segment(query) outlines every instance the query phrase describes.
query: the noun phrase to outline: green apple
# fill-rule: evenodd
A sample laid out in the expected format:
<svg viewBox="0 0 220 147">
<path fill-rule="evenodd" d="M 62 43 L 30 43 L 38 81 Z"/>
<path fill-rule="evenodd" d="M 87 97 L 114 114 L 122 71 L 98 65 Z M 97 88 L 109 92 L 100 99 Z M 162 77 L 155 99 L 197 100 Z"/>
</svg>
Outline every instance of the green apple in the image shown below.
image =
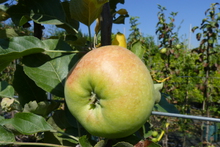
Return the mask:
<svg viewBox="0 0 220 147">
<path fill-rule="evenodd" d="M 157 137 L 158 136 L 158 132 L 157 131 L 153 131 L 152 133 L 152 137 Z"/>
<path fill-rule="evenodd" d="M 177 44 L 176 47 L 178 49 L 180 49 L 182 47 L 181 44 Z"/>
<path fill-rule="evenodd" d="M 161 54 L 165 54 L 167 51 L 167 49 L 166 48 L 162 48 L 160 51 Z"/>
<path fill-rule="evenodd" d="M 87 53 L 73 68 L 70 72 L 66 80 L 65 87 L 65 99 L 69 109 L 72 114 L 89 133 L 95 136 L 110 138 L 118 138 L 125 137 L 134 133 L 147 121 L 152 111 L 155 101 L 159 101 L 160 97 L 159 92 L 155 90 L 151 76 L 144 63 L 133 53 L 128 49 L 118 46 L 110 45 L 94 49 Z"/>
<path fill-rule="evenodd" d="M 157 138 L 152 138 L 151 141 L 155 143 L 159 141 L 158 140 Z"/>
</svg>

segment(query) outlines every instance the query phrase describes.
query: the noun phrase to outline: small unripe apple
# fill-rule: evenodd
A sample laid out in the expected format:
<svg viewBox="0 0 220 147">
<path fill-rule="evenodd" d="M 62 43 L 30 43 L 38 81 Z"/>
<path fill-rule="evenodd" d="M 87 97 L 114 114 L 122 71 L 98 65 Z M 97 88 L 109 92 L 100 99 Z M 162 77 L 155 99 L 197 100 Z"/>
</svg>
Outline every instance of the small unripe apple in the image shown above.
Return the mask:
<svg viewBox="0 0 220 147">
<path fill-rule="evenodd" d="M 119 46 L 109 45 L 111 46 L 106 46 L 95 49 L 87 53 L 74 67 L 70 72 L 66 80 L 65 87 L 65 99 L 69 109 L 72 114 L 89 133 L 95 136 L 110 138 L 119 138 L 129 136 L 138 130 L 148 119 L 152 111 L 155 102 L 159 100 L 160 96 L 154 88 L 153 82 L 149 72 L 142 60 L 129 50 Z"/>
<path fill-rule="evenodd" d="M 151 141 L 155 143 L 158 142 L 157 138 L 152 138 Z"/>
<path fill-rule="evenodd" d="M 181 44 L 177 44 L 176 47 L 178 49 L 180 49 L 182 47 Z"/>
<path fill-rule="evenodd" d="M 152 137 L 157 137 L 158 133 L 157 131 L 153 131 L 152 133 Z"/>
<path fill-rule="evenodd" d="M 166 48 L 162 48 L 160 51 L 161 54 L 165 54 L 167 51 L 167 49 Z"/>
</svg>

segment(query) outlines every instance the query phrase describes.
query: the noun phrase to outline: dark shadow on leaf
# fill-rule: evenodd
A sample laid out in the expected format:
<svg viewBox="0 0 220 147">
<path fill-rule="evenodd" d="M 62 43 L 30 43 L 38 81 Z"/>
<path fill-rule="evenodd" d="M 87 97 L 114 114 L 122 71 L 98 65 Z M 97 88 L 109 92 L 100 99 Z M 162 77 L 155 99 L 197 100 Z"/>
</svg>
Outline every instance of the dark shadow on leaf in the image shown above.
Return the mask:
<svg viewBox="0 0 220 147">
<path fill-rule="evenodd" d="M 82 54 L 60 54 L 62 53 L 53 54 L 51 59 L 51 55 L 48 55 L 41 53 L 37 54 L 29 55 L 25 57 L 24 56 L 23 62 L 25 65 L 25 71 L 28 76 L 40 87 L 46 91 L 60 97 L 64 97 L 64 87 L 66 78 L 70 70 L 77 62 L 82 56 Z"/>
<path fill-rule="evenodd" d="M 0 39 L 0 50 L 1 48 L 4 49 L 8 49 L 9 47 L 9 39 Z M 3 51 L 3 53 L 4 53 L 4 52 Z"/>
<path fill-rule="evenodd" d="M 164 93 L 161 93 L 161 99 L 159 103 L 157 104 L 155 104 L 154 109 L 156 111 L 164 112 L 175 113 L 179 113 L 178 109 L 172 104 L 167 101 L 166 98 L 167 98 L 170 96 Z"/>
</svg>

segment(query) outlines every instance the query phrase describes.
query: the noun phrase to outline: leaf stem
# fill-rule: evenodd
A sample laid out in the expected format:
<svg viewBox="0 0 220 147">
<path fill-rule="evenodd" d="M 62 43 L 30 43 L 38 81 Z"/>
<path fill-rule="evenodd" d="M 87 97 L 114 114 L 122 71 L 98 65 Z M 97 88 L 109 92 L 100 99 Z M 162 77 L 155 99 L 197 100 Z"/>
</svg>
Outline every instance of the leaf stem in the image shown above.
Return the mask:
<svg viewBox="0 0 220 147">
<path fill-rule="evenodd" d="M 77 33 L 79 32 L 68 23 L 64 22 L 63 23 L 65 24 L 75 31 L 75 33 Z"/>
</svg>

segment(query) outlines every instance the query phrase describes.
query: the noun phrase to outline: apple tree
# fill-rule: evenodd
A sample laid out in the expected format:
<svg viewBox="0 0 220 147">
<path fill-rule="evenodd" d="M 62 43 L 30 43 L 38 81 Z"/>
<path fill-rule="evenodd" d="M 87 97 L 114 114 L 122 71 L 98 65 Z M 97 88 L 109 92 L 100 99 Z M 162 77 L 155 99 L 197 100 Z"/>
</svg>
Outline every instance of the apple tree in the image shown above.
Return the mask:
<svg viewBox="0 0 220 147">
<path fill-rule="evenodd" d="M 211 116 L 211 111 L 209 110 L 214 110 L 214 112 L 218 111 L 218 108 L 215 108 L 215 103 L 219 103 L 219 100 L 217 96 L 219 93 L 218 89 L 220 88 L 215 84 L 216 82 L 216 78 L 218 78 L 219 64 L 220 63 L 219 56 L 219 43 L 218 45 L 219 27 L 220 16 L 219 7 L 219 3 L 212 3 L 210 7 L 205 12 L 206 17 L 202 21 L 201 26 L 196 26 L 192 28 L 192 32 L 195 32 L 195 30 L 199 29 L 203 32 L 200 33 L 200 32 L 196 34 L 196 39 L 201 42 L 200 43 L 199 47 L 193 50 L 193 51 L 199 55 L 197 62 L 201 67 L 200 71 L 199 76 L 203 77 L 200 85 L 200 89 L 203 95 L 203 115 L 205 114 L 207 117 Z M 208 131 L 205 137 L 206 142 L 208 139 Z"/>
</svg>

